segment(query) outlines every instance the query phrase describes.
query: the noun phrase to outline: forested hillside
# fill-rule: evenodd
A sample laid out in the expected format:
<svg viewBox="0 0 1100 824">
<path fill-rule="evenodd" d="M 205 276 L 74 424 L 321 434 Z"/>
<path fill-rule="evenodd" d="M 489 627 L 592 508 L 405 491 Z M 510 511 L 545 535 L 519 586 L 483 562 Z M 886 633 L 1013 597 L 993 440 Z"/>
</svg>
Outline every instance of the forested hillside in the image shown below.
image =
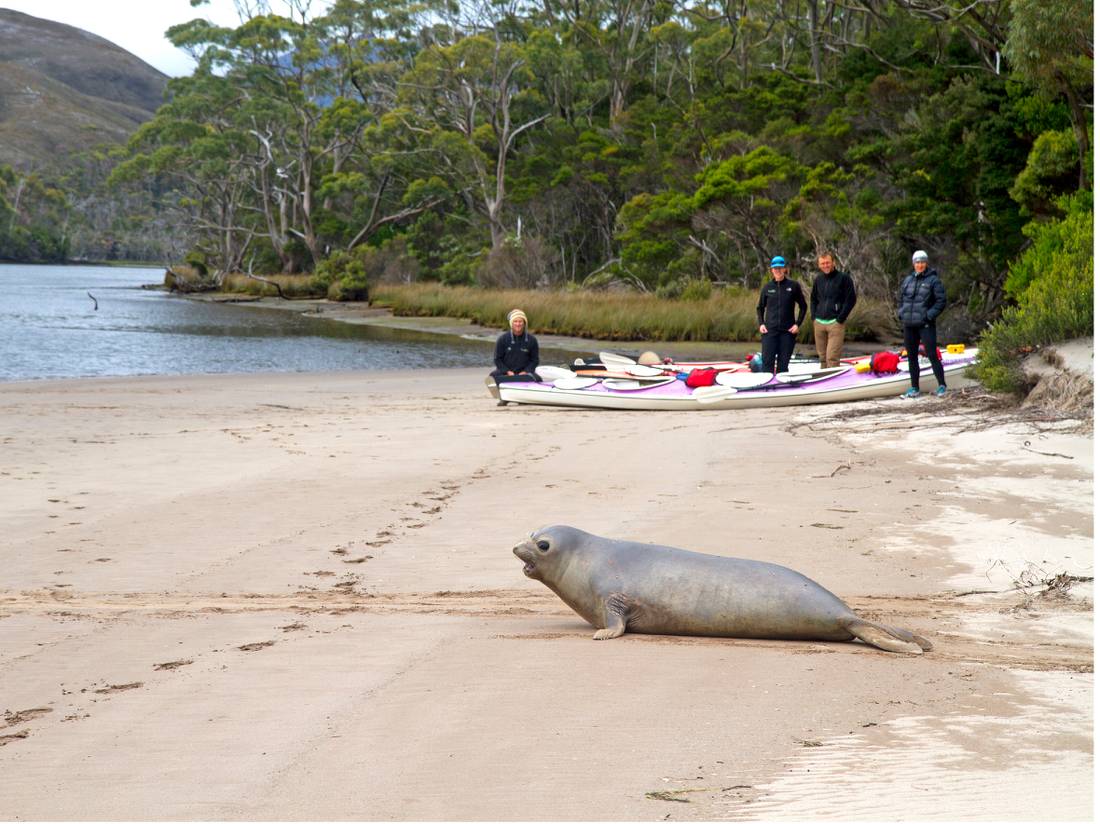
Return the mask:
<svg viewBox="0 0 1100 824">
<path fill-rule="evenodd" d="M 1053 4 L 1035 0 L 768 0 L 591 0 L 463 3 L 460 8 L 395 0 L 340 0 L 321 18 L 258 16 L 231 30 L 196 21 L 173 28 L 170 36 L 200 59 L 195 75 L 170 82 L 171 101 L 136 134 L 116 180 L 157 181 L 180 194 L 172 204 L 210 270 L 300 271 L 359 272 L 368 277 L 501 286 L 584 284 L 615 280 L 673 295 L 696 279 L 755 288 L 769 256 L 781 253 L 806 267 L 819 249 L 833 249 L 869 296 L 891 291 L 913 248 L 926 248 L 946 277 L 952 298 L 977 322 L 994 316 L 1003 302 L 1009 264 L 1028 244 L 1025 226 L 1063 214 L 1057 198 L 1091 188 L 1092 7 L 1084 0 Z"/>
<path fill-rule="evenodd" d="M 72 259 L 164 258 L 177 240 L 171 223 L 157 221 L 148 186 L 127 194 L 107 187 L 106 178 L 119 160 L 111 151 L 120 148 L 163 102 L 167 77 L 140 59 L 100 37 L 71 26 L 0 8 L 0 260 L 59 262 Z"/>
</svg>

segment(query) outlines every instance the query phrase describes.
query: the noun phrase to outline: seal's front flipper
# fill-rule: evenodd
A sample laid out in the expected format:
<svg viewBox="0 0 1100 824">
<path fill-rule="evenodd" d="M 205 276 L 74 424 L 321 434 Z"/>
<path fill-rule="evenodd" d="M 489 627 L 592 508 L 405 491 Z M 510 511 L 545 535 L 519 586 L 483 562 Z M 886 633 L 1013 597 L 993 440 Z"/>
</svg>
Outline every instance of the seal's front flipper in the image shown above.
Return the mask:
<svg viewBox="0 0 1100 824">
<path fill-rule="evenodd" d="M 605 628 L 597 631 L 593 636 L 593 640 L 605 640 L 619 637 L 626 632 L 627 626 L 628 605 L 624 596 L 617 594 L 609 597 L 605 604 L 604 619 Z"/>
<path fill-rule="evenodd" d="M 927 639 L 904 630 L 856 618 L 848 624 L 847 629 L 857 638 L 871 645 L 884 650 L 897 653 L 918 654 L 932 649 L 932 645 Z"/>
</svg>

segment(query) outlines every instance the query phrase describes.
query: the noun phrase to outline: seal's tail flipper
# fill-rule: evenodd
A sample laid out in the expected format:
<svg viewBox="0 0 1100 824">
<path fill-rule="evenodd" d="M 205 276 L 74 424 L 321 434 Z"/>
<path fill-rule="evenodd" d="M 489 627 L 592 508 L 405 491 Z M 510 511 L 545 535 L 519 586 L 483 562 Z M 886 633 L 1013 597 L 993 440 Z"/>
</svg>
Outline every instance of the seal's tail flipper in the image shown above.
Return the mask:
<svg viewBox="0 0 1100 824">
<path fill-rule="evenodd" d="M 898 653 L 919 654 L 932 649 L 932 645 L 927 639 L 905 630 L 865 620 L 857 617 L 848 624 L 847 629 L 856 637 L 868 644 L 887 651 Z"/>
</svg>

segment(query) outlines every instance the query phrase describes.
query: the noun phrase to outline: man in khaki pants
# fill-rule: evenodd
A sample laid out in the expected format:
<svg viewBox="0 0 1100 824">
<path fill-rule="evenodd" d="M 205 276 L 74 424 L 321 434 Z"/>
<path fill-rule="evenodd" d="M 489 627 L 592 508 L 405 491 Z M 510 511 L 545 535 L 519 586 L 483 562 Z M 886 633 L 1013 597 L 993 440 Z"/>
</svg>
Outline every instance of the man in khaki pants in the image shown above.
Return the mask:
<svg viewBox="0 0 1100 824">
<path fill-rule="evenodd" d="M 816 261 L 820 271 L 813 283 L 811 294 L 811 315 L 813 319 L 815 345 L 822 368 L 838 366 L 844 339 L 844 324 L 856 303 L 857 297 L 853 281 L 847 273 L 837 270 L 834 256 L 829 252 L 823 252 Z"/>
</svg>

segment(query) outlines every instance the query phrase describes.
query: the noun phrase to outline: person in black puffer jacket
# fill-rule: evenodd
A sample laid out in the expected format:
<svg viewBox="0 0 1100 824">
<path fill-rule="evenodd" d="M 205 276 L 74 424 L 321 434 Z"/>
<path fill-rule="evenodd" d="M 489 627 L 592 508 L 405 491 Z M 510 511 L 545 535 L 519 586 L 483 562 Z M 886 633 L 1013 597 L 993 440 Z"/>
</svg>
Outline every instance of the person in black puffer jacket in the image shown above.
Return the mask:
<svg viewBox="0 0 1100 824">
<path fill-rule="evenodd" d="M 919 384 L 920 373 L 919 358 L 919 346 L 923 345 L 925 355 L 929 360 L 938 383 L 936 396 L 942 396 L 947 392 L 943 367 L 937 349 L 936 319 L 946 307 L 946 292 L 936 270 L 929 268 L 927 252 L 918 249 L 912 256 L 913 269 L 904 279 L 900 287 L 897 313 L 904 332 L 904 345 L 907 350 L 911 387 L 902 398 L 916 398 L 920 395 Z"/>
<path fill-rule="evenodd" d="M 759 327 L 762 337 L 761 345 L 763 365 L 761 370 L 774 373 L 786 372 L 795 347 L 795 337 L 806 315 L 807 304 L 799 283 L 787 278 L 787 264 L 783 256 L 774 256 L 770 264 L 772 280 L 765 284 L 761 291 L 756 310 Z M 797 319 L 794 312 L 795 305 L 798 309 Z"/>
</svg>

